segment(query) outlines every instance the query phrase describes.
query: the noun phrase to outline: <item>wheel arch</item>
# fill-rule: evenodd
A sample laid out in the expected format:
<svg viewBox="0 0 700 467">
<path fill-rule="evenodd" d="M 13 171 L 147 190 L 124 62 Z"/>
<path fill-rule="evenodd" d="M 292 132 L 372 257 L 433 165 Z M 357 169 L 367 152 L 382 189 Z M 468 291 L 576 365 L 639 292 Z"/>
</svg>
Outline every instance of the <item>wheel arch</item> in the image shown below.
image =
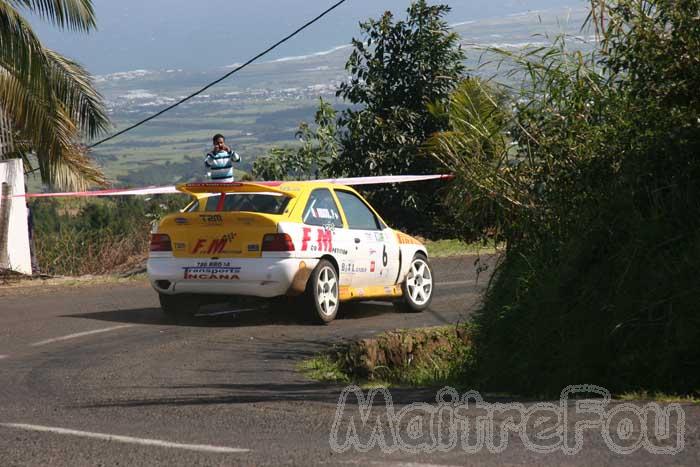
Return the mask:
<svg viewBox="0 0 700 467">
<path fill-rule="evenodd" d="M 424 245 L 408 244 L 400 244 L 400 267 L 396 284 L 402 283 L 409 271 L 410 266 L 413 259 L 416 254 L 422 254 L 427 260 L 429 257 L 427 251 Z"/>
<path fill-rule="evenodd" d="M 336 271 L 337 276 L 339 277 L 340 275 L 340 268 L 338 263 L 336 259 L 331 255 L 326 254 L 322 256 L 319 260 L 323 260 L 324 259 L 330 262 L 334 267 Z"/>
</svg>

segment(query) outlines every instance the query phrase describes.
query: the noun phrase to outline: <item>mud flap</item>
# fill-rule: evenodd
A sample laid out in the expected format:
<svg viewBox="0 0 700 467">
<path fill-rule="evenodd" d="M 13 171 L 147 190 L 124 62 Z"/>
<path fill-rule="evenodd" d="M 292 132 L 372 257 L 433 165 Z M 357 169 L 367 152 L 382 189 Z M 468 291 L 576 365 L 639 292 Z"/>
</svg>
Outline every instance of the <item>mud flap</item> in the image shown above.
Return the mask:
<svg viewBox="0 0 700 467">
<path fill-rule="evenodd" d="M 291 285 L 285 294 L 288 296 L 299 296 L 305 292 L 307 283 L 311 275 L 312 271 L 304 262 L 301 262 L 299 269 L 295 274 Z"/>
</svg>

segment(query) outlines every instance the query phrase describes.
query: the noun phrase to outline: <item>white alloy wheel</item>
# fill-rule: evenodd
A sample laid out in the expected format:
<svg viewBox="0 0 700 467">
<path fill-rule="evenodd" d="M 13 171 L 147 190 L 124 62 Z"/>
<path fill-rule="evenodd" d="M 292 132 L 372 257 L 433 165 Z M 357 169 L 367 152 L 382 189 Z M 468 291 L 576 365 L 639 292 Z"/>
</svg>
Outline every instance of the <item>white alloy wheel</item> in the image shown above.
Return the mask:
<svg viewBox="0 0 700 467">
<path fill-rule="evenodd" d="M 411 313 L 420 312 L 428 308 L 432 299 L 434 288 L 434 276 L 430 265 L 427 258 L 424 254 L 419 252 L 413 258 L 410 264 L 409 270 L 402 284 L 403 297 L 398 301 L 394 302 L 395 308 L 401 312 Z"/>
<path fill-rule="evenodd" d="M 339 299 L 338 298 L 338 283 L 335 270 L 331 265 L 325 265 L 319 270 L 318 279 L 316 283 L 316 299 L 319 312 L 327 318 L 333 318 L 337 312 Z"/>
<path fill-rule="evenodd" d="M 433 280 L 430 268 L 425 260 L 417 255 L 414 259 L 406 279 L 406 290 L 409 298 L 415 305 L 420 306 L 427 304 L 431 297 L 433 289 Z"/>
</svg>

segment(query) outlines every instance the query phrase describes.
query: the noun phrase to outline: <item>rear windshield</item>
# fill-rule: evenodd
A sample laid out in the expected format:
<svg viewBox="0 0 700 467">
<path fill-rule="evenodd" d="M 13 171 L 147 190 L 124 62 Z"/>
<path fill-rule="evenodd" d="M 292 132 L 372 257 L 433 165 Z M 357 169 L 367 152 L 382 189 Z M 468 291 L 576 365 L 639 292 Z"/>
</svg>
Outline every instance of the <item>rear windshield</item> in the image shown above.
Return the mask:
<svg viewBox="0 0 700 467">
<path fill-rule="evenodd" d="M 270 214 L 282 214 L 291 198 L 275 193 L 226 193 L 224 194 L 216 194 L 200 199 L 190 207 L 189 212 L 193 211 L 200 210 L 200 205 L 204 203 L 204 211 L 214 211 L 237 212 L 243 211 Z M 220 200 L 221 196 L 225 196 L 222 208 L 219 210 Z"/>
</svg>

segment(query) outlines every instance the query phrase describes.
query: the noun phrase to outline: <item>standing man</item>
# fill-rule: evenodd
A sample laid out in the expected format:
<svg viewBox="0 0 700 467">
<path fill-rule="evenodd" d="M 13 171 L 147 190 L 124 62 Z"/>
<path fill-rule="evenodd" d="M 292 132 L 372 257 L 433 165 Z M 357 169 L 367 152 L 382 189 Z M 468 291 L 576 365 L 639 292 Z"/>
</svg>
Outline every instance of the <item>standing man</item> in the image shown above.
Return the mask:
<svg viewBox="0 0 700 467">
<path fill-rule="evenodd" d="M 237 153 L 233 151 L 226 145 L 224 136 L 220 134 L 216 134 L 213 138 L 213 149 L 207 155 L 205 159 L 205 165 L 208 171 L 208 175 L 211 180 L 215 182 L 231 182 L 234 180 L 233 167 L 233 162 L 240 162 L 241 158 Z"/>
</svg>

